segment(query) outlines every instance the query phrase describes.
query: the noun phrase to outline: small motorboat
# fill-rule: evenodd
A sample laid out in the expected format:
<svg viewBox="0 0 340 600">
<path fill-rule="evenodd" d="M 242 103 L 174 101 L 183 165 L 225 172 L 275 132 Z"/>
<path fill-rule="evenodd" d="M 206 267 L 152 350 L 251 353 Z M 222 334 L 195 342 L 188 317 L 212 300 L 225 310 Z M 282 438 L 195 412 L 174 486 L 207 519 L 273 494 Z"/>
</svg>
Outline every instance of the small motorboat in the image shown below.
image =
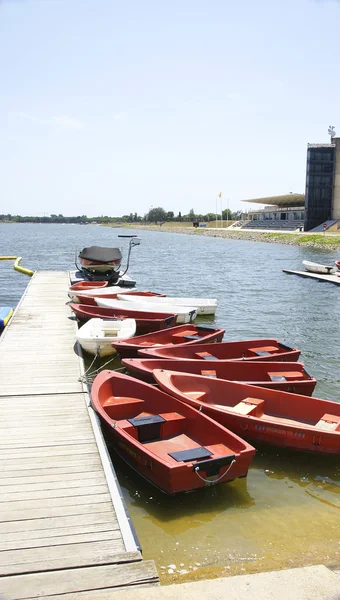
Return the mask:
<svg viewBox="0 0 340 600">
<path fill-rule="evenodd" d="M 83 349 L 87 352 L 101 357 L 115 354 L 115 350 L 112 346 L 112 341 L 119 339 L 125 339 L 134 336 L 136 331 L 136 323 L 134 319 L 126 319 L 122 320 L 118 319 L 105 320 L 97 318 L 93 318 L 80 327 L 76 335 L 77 340 Z"/>
<path fill-rule="evenodd" d="M 14 308 L 5 306 L 6 307 L 0 307 L 0 334 L 9 322 L 13 314 L 13 309 Z"/>
<path fill-rule="evenodd" d="M 151 385 L 113 371 L 104 370 L 94 380 L 91 392 L 92 404 L 104 424 L 108 425 L 108 435 L 116 450 L 123 460 L 142 476 L 167 494 L 185 492 L 246 476 L 255 450 L 245 441 L 209 418 Z"/>
<path fill-rule="evenodd" d="M 107 287 L 108 285 L 108 281 L 98 281 L 98 282 L 82 280 L 78 282 L 71 285 L 69 289 L 69 292 L 77 291 L 81 292 L 85 292 L 89 291 L 96 290 Z"/>
<path fill-rule="evenodd" d="M 104 273 L 110 270 L 115 272 L 119 272 L 122 260 L 122 254 L 119 248 L 112 248 L 96 246 L 91 246 L 83 249 L 79 254 L 80 263 L 82 268 L 97 273 Z"/>
<path fill-rule="evenodd" d="M 281 343 L 274 339 L 256 339 L 231 342 L 223 342 L 212 345 L 206 344 L 200 344 L 199 347 L 182 345 L 163 348 L 151 348 L 143 350 L 139 350 L 138 354 L 142 357 L 158 358 L 167 358 L 179 360 L 203 360 L 207 362 L 219 360 L 274 361 L 285 361 L 294 362 L 298 360 L 300 354 L 300 350 L 292 348 Z"/>
<path fill-rule="evenodd" d="M 162 389 L 199 410 L 248 440 L 256 442 L 262 442 L 281 447 L 328 454 L 340 454 L 340 403 L 312 397 L 258 387 L 250 385 L 195 375 L 161 370 L 154 370 L 154 377 Z"/>
<path fill-rule="evenodd" d="M 97 306 L 96 298 L 113 299 L 118 300 L 118 294 L 117 287 L 111 286 L 103 289 L 95 290 L 90 290 L 82 292 L 81 291 L 71 290 L 69 287 L 68 295 L 72 302 L 75 302 L 83 304 L 87 304 L 93 306 Z M 132 289 L 130 290 L 124 290 L 124 298 L 130 294 L 138 295 L 138 297 L 142 298 L 150 296 L 158 296 L 158 294 L 154 292 L 150 291 L 137 291 Z"/>
<path fill-rule="evenodd" d="M 217 303 L 217 299 L 199 298 L 191 298 L 171 297 L 167 297 L 163 298 L 153 297 L 143 298 L 143 302 L 147 302 L 149 304 L 174 304 L 174 305 L 194 307 L 196 308 L 197 315 L 214 315 L 216 311 Z M 118 295 L 118 299 L 122 300 L 126 300 L 132 302 L 138 301 L 138 295 L 131 295 L 124 297 L 120 292 Z"/>
<path fill-rule="evenodd" d="M 130 374 L 154 384 L 153 370 L 162 369 L 179 372 L 183 372 L 221 379 L 241 382 L 266 388 L 275 389 L 311 396 L 318 381 L 306 372 L 302 363 L 296 362 L 289 363 L 285 362 L 237 361 L 210 361 L 208 365 L 204 360 L 181 361 L 181 360 L 141 358 L 125 358 L 122 362 Z"/>
<path fill-rule="evenodd" d="M 125 309 L 129 310 L 131 307 L 135 311 L 143 311 L 141 312 L 149 311 L 155 314 L 160 313 L 177 314 L 177 324 L 188 323 L 194 320 L 197 314 L 195 307 L 186 307 L 168 304 L 153 304 L 151 305 L 141 300 L 132 303 L 126 300 L 104 299 L 96 296 L 95 300 L 98 306 L 117 309 L 115 310 Z"/>
<path fill-rule="evenodd" d="M 135 235 L 123 236 L 118 237 L 130 238 L 126 269 L 123 271 L 120 270 L 122 261 L 122 253 L 119 247 L 110 247 L 92 246 L 83 248 L 79 253 L 78 258 L 81 266 L 78 266 L 76 258 L 75 263 L 77 271 L 82 278 L 89 281 L 107 281 L 111 285 L 125 286 L 136 285 L 130 278 L 125 278 L 129 265 L 131 251 L 133 247 L 140 244 L 140 239 Z"/>
<path fill-rule="evenodd" d="M 173 327 L 141 336 L 136 337 L 131 340 L 118 340 L 113 342 L 114 347 L 121 357 L 136 357 L 139 349 L 143 348 L 172 346 L 180 344 L 183 345 L 191 345 L 195 344 L 220 342 L 224 334 L 224 329 L 216 329 L 207 326 L 181 325 L 182 326 Z"/>
<path fill-rule="evenodd" d="M 119 315 L 117 310 L 94 306 L 71 303 L 69 306 L 79 320 L 85 322 L 92 318 L 109 319 L 121 319 L 134 318 L 136 322 L 136 334 L 140 335 L 174 326 L 176 321 L 176 315 L 169 315 L 163 316 L 159 313 L 158 318 L 151 318 L 147 315 L 151 313 L 146 313 L 147 317 L 139 318 L 140 313 L 129 311 L 125 315 L 126 311 L 122 311 Z"/>
<path fill-rule="evenodd" d="M 336 272 L 336 266 L 332 265 L 324 265 L 308 261 L 302 261 L 304 266 L 307 271 L 318 274 L 335 274 Z"/>
</svg>

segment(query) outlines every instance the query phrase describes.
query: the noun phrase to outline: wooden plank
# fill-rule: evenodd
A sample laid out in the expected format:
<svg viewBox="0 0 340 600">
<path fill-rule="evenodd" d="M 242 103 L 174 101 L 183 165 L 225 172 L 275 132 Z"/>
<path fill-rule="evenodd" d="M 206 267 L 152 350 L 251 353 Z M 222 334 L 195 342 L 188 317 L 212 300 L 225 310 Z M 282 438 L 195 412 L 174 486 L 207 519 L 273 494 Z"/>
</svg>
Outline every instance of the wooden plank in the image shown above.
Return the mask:
<svg viewBox="0 0 340 600">
<path fill-rule="evenodd" d="M 19 511 L 9 506 L 6 510 L 0 510 L 0 522 L 19 521 L 37 519 L 44 519 L 53 517 L 75 515 L 82 515 L 88 511 L 105 510 L 105 506 L 109 512 L 112 508 L 111 499 L 99 503 L 95 503 L 95 496 L 92 496 L 89 500 L 89 504 L 74 504 L 76 503 L 51 506 L 49 507 L 45 506 L 28 508 L 28 509 Z"/>
<path fill-rule="evenodd" d="M 72 474 L 72 479 L 65 480 L 62 475 L 59 480 L 49 481 L 51 480 L 44 481 L 40 478 L 32 478 L 32 481 L 27 482 L 26 480 L 31 478 L 11 478 L 6 480 L 7 484 L 2 482 L 2 486 L 0 488 L 0 494 L 12 493 L 26 491 L 24 490 L 35 492 L 33 491 L 66 489 L 70 490 L 75 487 L 88 486 L 94 486 L 106 484 L 106 480 L 103 473 L 97 472 L 93 474 L 84 473 L 79 475 L 91 475 L 88 477 L 81 477 L 78 475 L 76 479 Z"/>
<path fill-rule="evenodd" d="M 79 496 L 91 496 L 97 494 L 108 493 L 108 488 L 106 482 L 101 485 L 90 486 L 55 489 L 53 489 L 32 491 L 31 489 L 27 490 L 26 488 L 16 492 L 10 491 L 5 487 L 6 491 L 1 490 L 0 499 L 0 509 L 4 503 L 10 503 L 14 501 L 37 500 L 45 498 L 46 499 Z"/>
<path fill-rule="evenodd" d="M 75 478 L 77 473 L 90 472 L 103 472 L 100 464 L 95 465 L 81 464 L 76 466 L 71 466 L 57 467 L 53 468 L 53 474 L 74 474 Z M 6 471 L 6 477 L 8 478 L 13 477 L 11 478 L 17 479 L 23 477 L 42 476 L 50 474 L 52 468 L 46 467 L 48 468 L 42 468 L 11 471 Z"/>
<path fill-rule="evenodd" d="M 111 549 L 116 552 L 120 552 L 124 551 L 124 544 L 119 529 L 115 531 L 109 529 L 106 531 L 101 531 L 91 532 L 87 531 L 82 534 L 75 534 L 73 531 L 70 535 L 48 536 L 28 540 L 26 539 L 13 540 L 5 542 L 2 538 L 0 541 L 0 565 L 2 557 L 1 552 L 8 551 L 26 550 L 34 548 L 43 548 L 57 546 L 70 545 L 84 543 L 89 543 L 103 541 L 110 541 Z"/>
<path fill-rule="evenodd" d="M 93 593 L 94 590 L 114 590 L 122 587 L 136 585 L 158 583 L 158 577 L 153 561 L 143 561 L 139 558 L 134 559 L 133 555 L 138 555 L 138 553 L 125 553 L 122 557 L 127 564 L 120 564 L 124 561 L 117 560 L 115 564 L 57 571 L 52 571 L 26 575 L 22 575 L 0 578 L 0 591 L 7 600 L 20 600 L 38 598 L 43 596 L 51 598 L 59 598 L 59 600 L 66 600 L 68 594 L 78 594 L 82 592 Z"/>
<path fill-rule="evenodd" d="M 112 519 L 108 519 L 106 522 L 83 525 L 73 525 L 73 526 L 39 530 L 36 529 L 25 531 L 2 533 L 0 543 L 0 551 L 9 544 L 14 544 L 13 549 L 21 547 L 21 544 L 27 545 L 25 544 L 35 543 L 36 540 L 40 540 L 42 546 L 49 542 L 54 543 L 53 539 L 68 536 L 74 536 L 75 540 L 80 535 L 107 532 L 111 532 L 112 536 L 121 538 L 120 530 L 117 522 L 113 522 Z"/>
<path fill-rule="evenodd" d="M 0 530 L 1 538 L 6 534 L 12 534 L 19 531 L 23 536 L 23 532 L 33 531 L 50 530 L 61 528 L 66 528 L 67 530 L 71 527 L 76 526 L 88 526 L 99 523 L 105 523 L 109 521 L 116 523 L 115 513 L 112 505 L 106 504 L 101 504 L 100 506 L 96 505 L 89 507 L 76 515 L 67 515 L 63 514 L 52 517 L 46 517 L 34 519 L 28 519 L 24 521 L 17 520 L 0 523 Z"/>
<path fill-rule="evenodd" d="M 86 565 L 90 566 L 102 564 L 108 564 L 112 562 L 128 562 L 128 553 L 120 554 L 112 548 L 114 541 L 102 541 L 89 543 L 69 544 L 30 549 L 16 550 L 10 550 L 1 552 L 0 573 L 0 577 L 6 576 L 12 574 L 32 573 L 42 571 L 48 571 L 58 569 L 63 569 L 78 568 Z"/>
<path fill-rule="evenodd" d="M 67 456 L 88 455 L 97 454 L 98 451 L 96 446 L 93 442 L 88 444 L 80 444 L 76 445 L 72 444 L 68 445 L 33 448 L 16 449 L 2 450 L 0 455 L 2 460 L 12 459 L 23 457 L 27 458 L 46 457 Z"/>
</svg>

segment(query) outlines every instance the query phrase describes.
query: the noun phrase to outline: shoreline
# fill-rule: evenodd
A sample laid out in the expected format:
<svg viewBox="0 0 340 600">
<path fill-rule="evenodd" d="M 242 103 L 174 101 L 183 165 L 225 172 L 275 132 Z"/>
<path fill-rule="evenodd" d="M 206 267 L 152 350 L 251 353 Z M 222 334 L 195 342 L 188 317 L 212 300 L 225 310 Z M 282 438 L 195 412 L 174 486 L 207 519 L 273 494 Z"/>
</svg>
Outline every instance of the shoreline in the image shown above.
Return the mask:
<svg viewBox="0 0 340 600">
<path fill-rule="evenodd" d="M 319 249 L 336 250 L 340 250 L 340 234 L 319 234 L 306 232 L 300 233 L 293 232 L 261 231 L 234 229 L 196 228 L 160 225 L 136 225 L 138 224 L 125 227 L 128 229 L 144 230 L 161 232 L 224 238 L 238 240 L 266 243 L 271 243 L 307 247 Z"/>
</svg>

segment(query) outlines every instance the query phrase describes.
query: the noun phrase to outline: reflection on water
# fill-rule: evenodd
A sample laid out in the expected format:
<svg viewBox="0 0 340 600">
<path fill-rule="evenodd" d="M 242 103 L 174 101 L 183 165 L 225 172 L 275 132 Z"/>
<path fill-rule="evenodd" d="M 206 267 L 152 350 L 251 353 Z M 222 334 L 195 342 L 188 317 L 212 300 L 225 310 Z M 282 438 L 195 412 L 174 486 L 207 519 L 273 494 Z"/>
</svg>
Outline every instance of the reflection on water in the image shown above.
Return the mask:
<svg viewBox="0 0 340 600">
<path fill-rule="evenodd" d="M 247 478 L 178 497 L 167 497 L 141 478 L 112 454 L 122 489 L 146 558 L 154 559 L 164 582 L 258 571 L 312 564 L 340 565 L 340 496 L 340 458 L 302 454 L 260 446 Z M 339 401 L 340 363 L 339 287 L 283 274 L 282 268 L 300 269 L 302 260 L 326 263 L 338 258 L 337 253 L 288 246 L 152 232 L 139 232 L 143 243 L 133 252 L 131 274 L 137 279 L 139 289 L 149 289 L 175 295 L 216 297 L 218 301 L 217 318 L 203 319 L 226 330 L 225 340 L 274 337 L 287 344 L 300 348 L 307 371 L 319 380 L 314 395 Z M 23 225 L 0 225 L 0 254 L 24 256 L 23 264 L 32 269 L 73 269 L 74 249 L 92 245 L 117 246 L 117 231 L 93 226 Z M 0 270 L 0 305 L 16 305 L 25 288 L 28 279 L 14 271 L 11 264 L 2 262 Z M 120 361 L 115 357 L 105 368 L 120 368 Z"/>
</svg>

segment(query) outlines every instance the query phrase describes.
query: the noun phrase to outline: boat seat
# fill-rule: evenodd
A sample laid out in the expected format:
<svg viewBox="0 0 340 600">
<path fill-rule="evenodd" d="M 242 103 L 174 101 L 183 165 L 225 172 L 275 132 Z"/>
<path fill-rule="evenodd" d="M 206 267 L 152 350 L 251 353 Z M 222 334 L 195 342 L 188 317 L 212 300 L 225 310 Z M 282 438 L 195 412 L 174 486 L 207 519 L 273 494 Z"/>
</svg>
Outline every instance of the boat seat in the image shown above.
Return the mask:
<svg viewBox="0 0 340 600">
<path fill-rule="evenodd" d="M 277 353 L 280 349 L 276 346 L 262 346 L 264 347 L 248 348 L 249 353 L 258 356 L 269 356 L 274 353 Z"/>
<path fill-rule="evenodd" d="M 196 352 L 195 355 L 197 357 L 200 359 L 209 360 L 217 360 L 219 359 L 215 356 L 207 352 Z"/>
<path fill-rule="evenodd" d="M 186 395 L 195 400 L 198 400 L 204 398 L 206 394 L 205 392 L 197 391 L 189 391 L 191 392 L 186 392 Z"/>
<path fill-rule="evenodd" d="M 198 340 L 202 338 L 202 336 L 197 334 L 191 334 L 183 336 L 183 339 L 190 340 Z"/>
<path fill-rule="evenodd" d="M 217 375 L 215 370 L 201 370 L 201 375 L 204 376 L 212 378 L 217 378 Z"/>
<path fill-rule="evenodd" d="M 234 406 L 232 407 L 226 407 L 230 410 L 238 414 L 259 417 L 263 416 L 264 400 L 255 398 L 248 397 L 243 400 Z"/>
<path fill-rule="evenodd" d="M 315 425 L 316 428 L 322 429 L 326 431 L 340 431 L 340 416 L 333 415 L 329 414 L 324 414 L 322 417 Z"/>
<path fill-rule="evenodd" d="M 291 381 L 299 379 L 303 379 L 303 373 L 302 373 L 298 371 L 290 371 L 288 372 L 268 372 L 269 379 L 273 382 L 282 382 Z"/>
<path fill-rule="evenodd" d="M 117 397 L 113 396 L 106 400 L 103 404 L 103 408 L 108 415 L 110 417 L 115 420 L 126 419 L 135 415 L 139 413 L 143 410 L 144 404 L 144 400 L 136 398 L 126 397 Z"/>
<path fill-rule="evenodd" d="M 162 423 L 161 428 L 161 439 L 169 438 L 184 432 L 186 419 L 183 415 L 175 412 L 171 412 L 167 413 L 161 413 L 160 416 L 166 421 Z"/>
<path fill-rule="evenodd" d="M 213 453 L 201 446 L 196 448 L 178 451 L 168 453 L 173 459 L 179 462 L 184 461 L 182 462 L 187 462 L 210 457 Z"/>
<path fill-rule="evenodd" d="M 128 419 L 129 423 L 137 429 L 138 433 L 138 439 L 141 443 L 145 442 L 149 442 L 155 440 L 160 439 L 161 435 L 161 424 L 165 422 L 165 419 L 159 415 L 149 415 L 147 416 L 137 417 Z"/>
</svg>

